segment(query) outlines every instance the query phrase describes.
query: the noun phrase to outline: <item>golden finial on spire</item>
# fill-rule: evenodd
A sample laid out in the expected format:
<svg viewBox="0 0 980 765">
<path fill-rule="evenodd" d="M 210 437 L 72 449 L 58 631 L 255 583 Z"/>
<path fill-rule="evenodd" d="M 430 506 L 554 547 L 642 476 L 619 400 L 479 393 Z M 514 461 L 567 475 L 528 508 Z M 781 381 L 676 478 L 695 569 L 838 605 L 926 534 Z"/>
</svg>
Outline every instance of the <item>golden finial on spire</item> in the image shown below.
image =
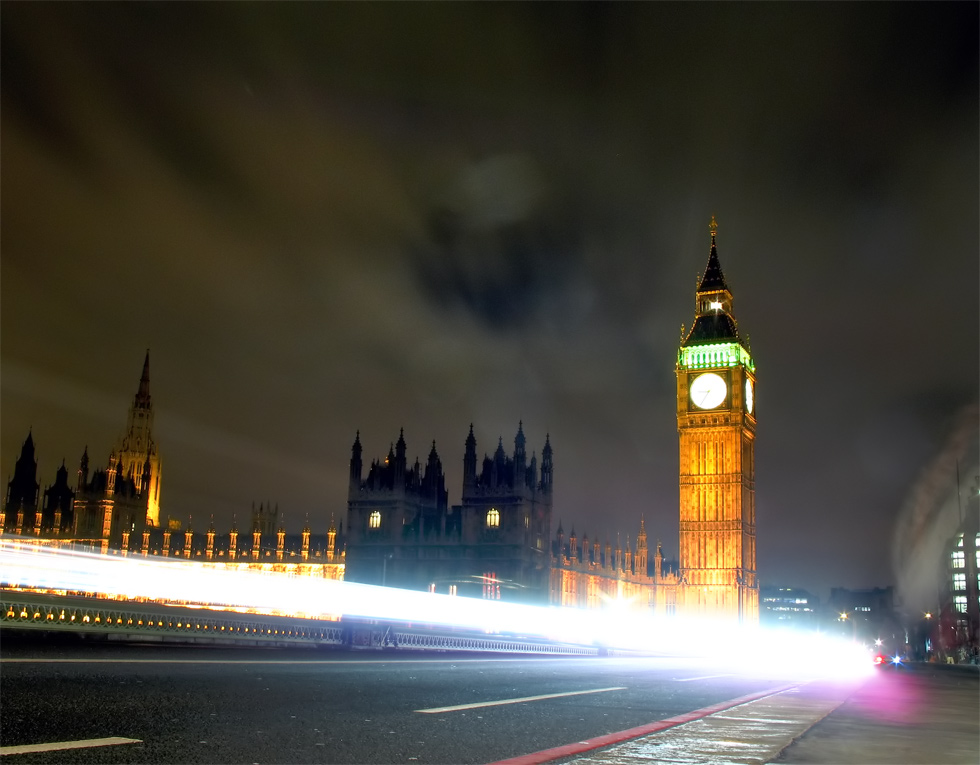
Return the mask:
<svg viewBox="0 0 980 765">
<path fill-rule="evenodd" d="M 712 242 L 714 242 L 715 237 L 717 232 L 718 225 L 714 215 L 712 215 L 710 224 L 709 225 L 709 229 L 711 233 Z"/>
</svg>

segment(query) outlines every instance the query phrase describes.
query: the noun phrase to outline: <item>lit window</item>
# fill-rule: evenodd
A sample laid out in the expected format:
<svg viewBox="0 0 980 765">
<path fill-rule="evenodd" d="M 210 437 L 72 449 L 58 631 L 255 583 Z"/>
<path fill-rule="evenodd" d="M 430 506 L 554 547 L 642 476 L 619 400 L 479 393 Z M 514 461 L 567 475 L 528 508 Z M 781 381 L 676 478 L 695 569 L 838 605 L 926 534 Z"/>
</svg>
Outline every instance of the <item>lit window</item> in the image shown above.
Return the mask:
<svg viewBox="0 0 980 765">
<path fill-rule="evenodd" d="M 369 521 L 369 528 L 376 529 L 380 528 L 381 522 L 381 516 L 380 511 L 376 510 L 370 514 Z"/>
<path fill-rule="evenodd" d="M 486 523 L 489 528 L 499 528 L 500 524 L 500 515 L 498 510 L 492 507 L 488 512 L 486 518 Z"/>
<path fill-rule="evenodd" d="M 965 567 L 965 553 L 960 549 L 959 551 L 954 551 L 950 554 L 951 562 L 951 567 L 955 569 L 960 569 Z"/>
<path fill-rule="evenodd" d="M 954 606 L 957 612 L 965 613 L 967 609 L 967 600 L 966 596 L 954 596 Z"/>
<path fill-rule="evenodd" d="M 964 536 L 961 532 L 957 537 L 957 543 L 956 547 L 959 548 L 963 548 L 964 544 Z"/>
<path fill-rule="evenodd" d="M 966 590 L 966 573 L 953 573 L 953 589 L 959 591 Z"/>
</svg>

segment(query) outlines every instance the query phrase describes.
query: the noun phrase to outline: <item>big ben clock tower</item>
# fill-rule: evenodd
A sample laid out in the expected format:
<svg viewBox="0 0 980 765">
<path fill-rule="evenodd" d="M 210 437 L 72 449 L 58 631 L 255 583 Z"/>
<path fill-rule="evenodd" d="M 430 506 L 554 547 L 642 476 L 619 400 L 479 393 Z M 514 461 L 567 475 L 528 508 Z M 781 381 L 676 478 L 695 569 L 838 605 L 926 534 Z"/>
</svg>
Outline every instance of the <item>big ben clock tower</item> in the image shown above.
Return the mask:
<svg viewBox="0 0 980 765">
<path fill-rule="evenodd" d="M 710 255 L 696 292 L 696 316 L 692 328 L 682 338 L 677 359 L 677 418 L 679 437 L 679 479 L 680 497 L 679 564 L 681 579 L 677 604 L 683 615 L 723 617 L 751 624 L 758 622 L 759 596 L 757 576 L 754 486 L 754 446 L 756 426 L 755 367 L 747 341 L 740 335 L 733 311 L 733 298 L 720 267 L 716 244 L 717 224 L 712 217 Z"/>
</svg>

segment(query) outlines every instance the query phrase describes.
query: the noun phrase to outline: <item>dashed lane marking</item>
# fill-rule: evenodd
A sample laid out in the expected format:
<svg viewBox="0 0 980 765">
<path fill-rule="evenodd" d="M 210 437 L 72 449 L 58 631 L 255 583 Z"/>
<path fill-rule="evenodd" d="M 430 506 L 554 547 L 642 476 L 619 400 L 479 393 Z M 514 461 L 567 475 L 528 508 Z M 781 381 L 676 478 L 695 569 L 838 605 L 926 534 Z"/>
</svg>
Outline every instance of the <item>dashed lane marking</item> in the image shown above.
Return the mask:
<svg viewBox="0 0 980 765">
<path fill-rule="evenodd" d="M 105 738 L 26 745 L 4 746 L 0 747 L 0 756 L 65 750 L 138 743 L 142 740 L 119 737 L 109 737 Z"/>
<path fill-rule="evenodd" d="M 463 710 L 528 702 L 549 699 L 573 696 L 609 692 L 613 691 L 626 690 L 626 687 L 611 687 L 605 688 L 540 695 L 484 702 L 479 702 L 460 705 L 414 710 L 418 713 L 430 714 Z"/>
</svg>

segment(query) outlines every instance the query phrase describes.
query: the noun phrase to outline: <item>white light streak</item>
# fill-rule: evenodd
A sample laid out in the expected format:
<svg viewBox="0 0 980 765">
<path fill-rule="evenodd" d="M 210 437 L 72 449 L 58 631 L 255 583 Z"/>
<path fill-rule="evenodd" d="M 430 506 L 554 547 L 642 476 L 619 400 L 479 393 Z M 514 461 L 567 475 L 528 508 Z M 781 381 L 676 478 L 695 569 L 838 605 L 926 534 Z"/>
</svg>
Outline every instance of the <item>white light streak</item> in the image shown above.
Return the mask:
<svg viewBox="0 0 980 765">
<path fill-rule="evenodd" d="M 270 572 L 221 569 L 198 562 L 111 555 L 58 548 L 0 538 L 0 586 L 91 593 L 105 597 L 145 599 L 167 604 L 254 610 L 301 618 L 337 618 L 341 616 L 409 623 L 417 627 L 445 626 L 489 633 L 503 633 L 579 645 L 596 646 L 651 655 L 715 658 L 725 671 L 808 676 L 851 676 L 873 670 L 870 652 L 853 643 L 814 633 L 776 633 L 726 622 L 670 618 L 614 605 L 598 611 L 564 607 L 545 607 L 460 597 Z"/>
</svg>

